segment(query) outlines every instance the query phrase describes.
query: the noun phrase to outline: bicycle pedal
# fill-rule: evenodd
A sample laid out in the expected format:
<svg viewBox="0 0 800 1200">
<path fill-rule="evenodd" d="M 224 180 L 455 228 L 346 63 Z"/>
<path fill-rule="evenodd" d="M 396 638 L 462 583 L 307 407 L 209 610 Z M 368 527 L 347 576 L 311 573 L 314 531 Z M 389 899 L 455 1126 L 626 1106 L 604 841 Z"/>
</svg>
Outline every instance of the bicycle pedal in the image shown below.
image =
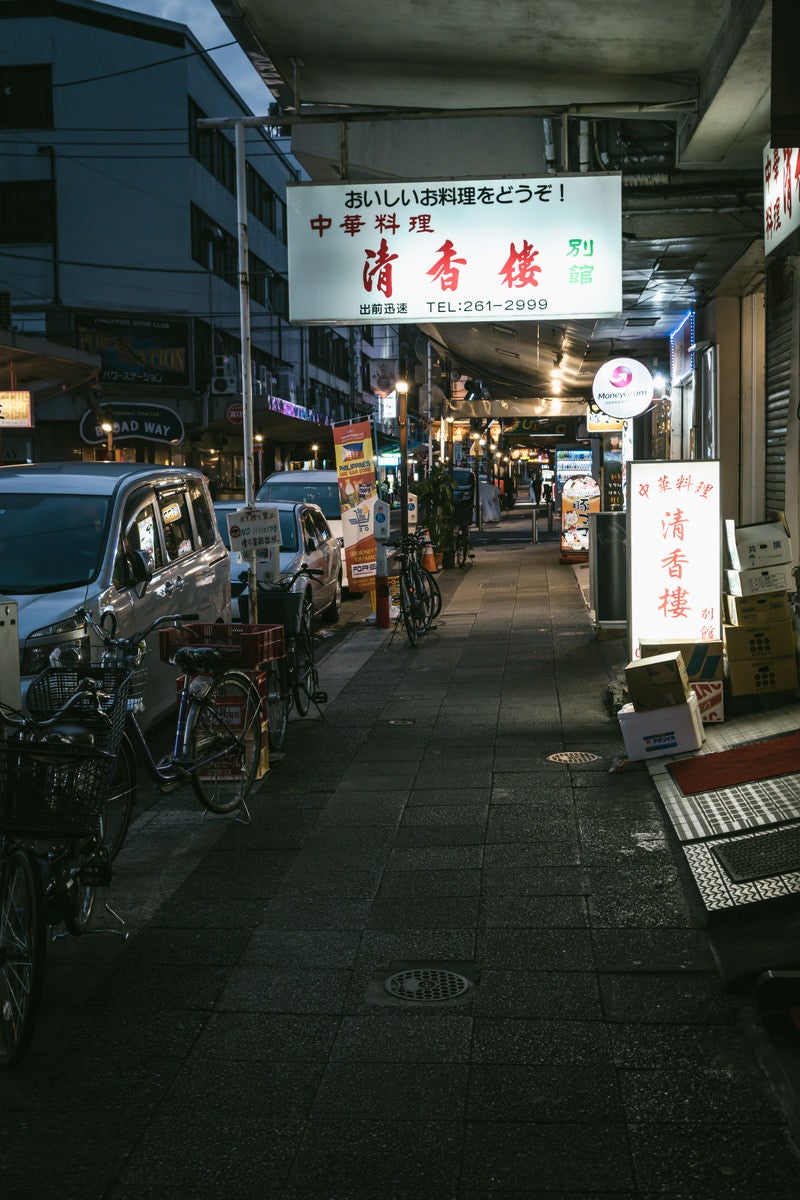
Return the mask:
<svg viewBox="0 0 800 1200">
<path fill-rule="evenodd" d="M 98 860 L 85 863 L 79 868 L 78 877 L 81 886 L 106 887 L 110 885 L 112 877 L 112 868 L 109 862 Z"/>
<path fill-rule="evenodd" d="M 328 700 L 328 696 L 327 692 L 321 691 L 315 691 L 311 696 L 311 700 L 316 705 L 326 704 Z"/>
</svg>

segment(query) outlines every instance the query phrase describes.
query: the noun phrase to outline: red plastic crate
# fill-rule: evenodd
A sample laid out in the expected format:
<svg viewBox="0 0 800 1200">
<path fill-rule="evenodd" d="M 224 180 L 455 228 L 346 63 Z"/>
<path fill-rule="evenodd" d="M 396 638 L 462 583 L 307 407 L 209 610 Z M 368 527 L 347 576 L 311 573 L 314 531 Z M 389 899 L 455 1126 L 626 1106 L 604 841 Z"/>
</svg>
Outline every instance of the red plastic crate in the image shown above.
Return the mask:
<svg viewBox="0 0 800 1200">
<path fill-rule="evenodd" d="M 212 647 L 219 652 L 227 666 L 251 668 L 263 662 L 285 657 L 285 631 L 283 625 L 249 624 L 205 624 L 197 623 L 159 631 L 159 648 L 161 661 L 172 662 L 176 651 L 184 646 L 205 646 Z"/>
</svg>

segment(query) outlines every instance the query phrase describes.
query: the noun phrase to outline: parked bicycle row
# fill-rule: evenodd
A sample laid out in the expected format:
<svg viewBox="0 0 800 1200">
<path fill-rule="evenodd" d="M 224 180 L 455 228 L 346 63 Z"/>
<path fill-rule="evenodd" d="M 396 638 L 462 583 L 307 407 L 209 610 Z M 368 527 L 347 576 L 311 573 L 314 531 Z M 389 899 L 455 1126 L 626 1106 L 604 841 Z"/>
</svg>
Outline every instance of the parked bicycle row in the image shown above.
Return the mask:
<svg viewBox="0 0 800 1200">
<path fill-rule="evenodd" d="M 274 621 L 261 624 L 204 624 L 193 614 L 164 614 L 134 634 L 119 637 L 113 612 L 98 616 L 81 607 L 74 615 L 100 647 L 96 662 L 47 667 L 28 687 L 25 713 L 0 705 L 0 1068 L 15 1066 L 23 1058 L 31 1038 L 41 998 L 47 940 L 85 933 L 96 903 L 97 889 L 111 885 L 113 862 L 124 843 L 135 804 L 140 765 L 161 793 L 188 781 L 203 807 L 213 814 L 247 813 L 246 799 L 255 781 L 266 771 L 268 754 L 282 751 L 291 707 L 303 716 L 327 699 L 318 686 L 309 603 L 292 588 L 301 574 L 313 574 L 305 567 L 259 594 L 259 615 L 267 611 Z M 148 637 L 158 634 L 159 658 L 177 668 L 175 729 L 170 752 L 156 762 L 141 720 L 147 671 Z M 125 923 L 105 902 L 121 936 L 126 936 Z"/>
</svg>

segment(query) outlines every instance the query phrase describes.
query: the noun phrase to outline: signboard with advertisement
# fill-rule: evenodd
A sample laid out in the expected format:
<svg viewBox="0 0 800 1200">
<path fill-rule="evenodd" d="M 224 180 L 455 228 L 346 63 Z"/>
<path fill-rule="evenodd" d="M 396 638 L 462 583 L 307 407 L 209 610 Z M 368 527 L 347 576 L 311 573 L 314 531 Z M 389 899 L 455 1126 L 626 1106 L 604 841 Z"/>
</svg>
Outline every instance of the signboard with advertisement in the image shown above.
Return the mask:
<svg viewBox="0 0 800 1200">
<path fill-rule="evenodd" d="M 588 561 L 589 553 L 589 540 L 590 514 L 600 512 L 600 486 L 590 475 L 568 477 L 561 489 L 561 560 L 566 562 L 577 561 Z"/>
<path fill-rule="evenodd" d="M 334 426 L 333 433 L 342 517 L 346 570 L 351 591 L 367 590 L 374 585 L 377 565 L 377 553 L 372 510 L 377 493 L 375 466 L 370 421 L 364 420 Z"/>
<path fill-rule="evenodd" d="M 622 307 L 621 238 L 621 175 L 584 173 L 540 178 L 458 179 L 375 183 L 295 184 L 287 188 L 288 254 L 291 322 L 295 323 L 362 324 L 468 321 L 473 320 L 545 320 L 618 314 Z"/>
<path fill-rule="evenodd" d="M 640 415 L 650 406 L 654 396 L 654 383 L 650 371 L 638 360 L 622 357 L 607 361 L 596 372 L 593 382 L 593 399 L 600 411 L 611 417 L 624 420 Z"/>
<path fill-rule="evenodd" d="M 32 402 L 31 391 L 0 391 L 0 430 L 11 428 L 31 428 L 33 424 Z"/>
<path fill-rule="evenodd" d="M 721 554 L 720 465 L 718 461 L 657 461 L 632 461 L 627 464 L 628 526 L 628 612 L 631 658 L 640 658 L 639 644 L 642 639 L 656 642 L 679 641 L 686 643 L 718 640 L 721 635 Z"/>
<path fill-rule="evenodd" d="M 102 428 L 102 422 L 107 419 L 112 425 L 112 436 L 115 443 L 134 440 L 173 444 L 182 442 L 185 435 L 183 423 L 179 415 L 168 406 L 144 403 L 126 403 L 122 401 L 104 402 L 102 409 L 102 416 L 98 418 L 93 411 L 88 410 L 84 413 L 79 426 L 80 438 L 89 445 L 105 444 L 108 434 Z"/>
<path fill-rule="evenodd" d="M 99 356 L 102 364 L 99 377 L 100 383 L 178 387 L 191 387 L 188 321 L 174 319 L 123 314 L 78 313 L 75 318 L 78 348 Z"/>
<path fill-rule="evenodd" d="M 767 256 L 800 227 L 800 148 L 773 148 L 767 144 L 763 151 L 764 191 L 764 251 Z"/>
</svg>

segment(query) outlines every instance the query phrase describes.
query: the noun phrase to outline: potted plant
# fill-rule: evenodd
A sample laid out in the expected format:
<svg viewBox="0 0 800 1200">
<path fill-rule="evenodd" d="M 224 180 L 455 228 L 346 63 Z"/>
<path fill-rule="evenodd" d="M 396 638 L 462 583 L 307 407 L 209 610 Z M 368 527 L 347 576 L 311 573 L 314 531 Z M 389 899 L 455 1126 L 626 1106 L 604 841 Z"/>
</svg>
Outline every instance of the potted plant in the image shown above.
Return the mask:
<svg viewBox="0 0 800 1200">
<path fill-rule="evenodd" d="M 455 512 L 453 494 L 453 479 L 448 469 L 440 464 L 436 464 L 431 469 L 427 477 L 417 484 L 416 489 L 420 513 L 421 524 L 428 529 L 435 554 L 442 554 L 444 566 L 454 566 L 454 554 L 453 537 Z"/>
</svg>

